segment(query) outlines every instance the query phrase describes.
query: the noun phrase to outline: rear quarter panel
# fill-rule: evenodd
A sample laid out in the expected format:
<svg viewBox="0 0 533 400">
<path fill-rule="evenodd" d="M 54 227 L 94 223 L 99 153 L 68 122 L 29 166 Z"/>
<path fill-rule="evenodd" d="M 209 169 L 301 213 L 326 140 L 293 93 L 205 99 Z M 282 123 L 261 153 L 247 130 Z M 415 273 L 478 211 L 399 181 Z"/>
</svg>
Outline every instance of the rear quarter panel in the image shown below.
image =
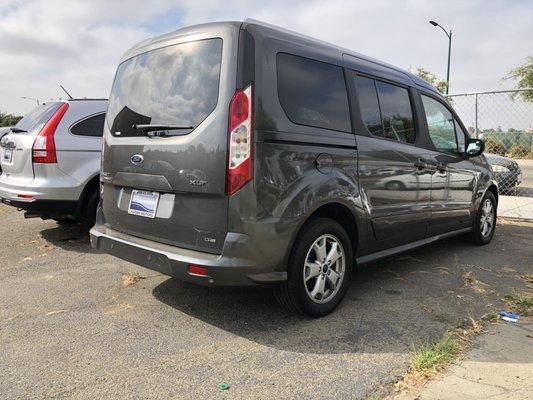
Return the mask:
<svg viewBox="0 0 533 400">
<path fill-rule="evenodd" d="M 99 174 L 102 137 L 95 137 L 75 135 L 70 132 L 70 128 L 78 122 L 90 116 L 101 113 L 106 111 L 107 102 L 97 101 L 69 102 L 69 108 L 67 112 L 56 130 L 55 139 L 58 163 L 58 168 L 63 172 L 71 177 L 80 184 L 79 190 L 80 194 L 84 186 L 94 177 Z"/>
<path fill-rule="evenodd" d="M 358 238 L 364 238 L 366 229 L 365 214 L 359 192 L 357 177 L 357 153 L 355 146 L 343 148 L 311 145 L 307 143 L 288 143 L 271 138 L 280 136 L 273 132 L 255 132 L 261 138 L 255 145 L 254 180 L 229 200 L 229 231 L 246 233 L 255 243 L 256 250 L 266 265 L 278 270 L 283 270 L 292 245 L 300 229 L 313 213 L 322 206 L 331 203 L 336 203 L 344 206 L 351 211 L 358 223 Z M 328 170 L 322 172 L 318 170 L 315 161 L 319 155 L 325 153 L 331 155 L 333 162 Z"/>
</svg>

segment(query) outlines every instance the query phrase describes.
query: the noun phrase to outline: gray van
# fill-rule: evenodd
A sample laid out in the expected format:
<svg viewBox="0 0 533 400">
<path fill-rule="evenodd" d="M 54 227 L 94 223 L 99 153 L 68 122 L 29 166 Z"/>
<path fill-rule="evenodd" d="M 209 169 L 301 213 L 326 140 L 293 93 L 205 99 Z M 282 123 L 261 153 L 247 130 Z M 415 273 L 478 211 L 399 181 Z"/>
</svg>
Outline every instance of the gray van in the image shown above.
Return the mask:
<svg viewBox="0 0 533 400">
<path fill-rule="evenodd" d="M 120 258 L 183 280 L 210 286 L 272 285 L 278 301 L 289 309 L 316 317 L 330 313 L 345 295 L 354 266 L 397 254 L 453 235 L 467 234 L 475 244 L 487 244 L 494 234 L 498 193 L 490 168 L 482 155 L 484 142 L 470 138 L 458 116 L 434 87 L 405 71 L 348 50 L 256 21 L 247 20 L 191 26 L 138 44 L 123 56 L 114 79 L 104 130 L 101 179 L 101 200 L 91 238 L 93 246 Z"/>
</svg>

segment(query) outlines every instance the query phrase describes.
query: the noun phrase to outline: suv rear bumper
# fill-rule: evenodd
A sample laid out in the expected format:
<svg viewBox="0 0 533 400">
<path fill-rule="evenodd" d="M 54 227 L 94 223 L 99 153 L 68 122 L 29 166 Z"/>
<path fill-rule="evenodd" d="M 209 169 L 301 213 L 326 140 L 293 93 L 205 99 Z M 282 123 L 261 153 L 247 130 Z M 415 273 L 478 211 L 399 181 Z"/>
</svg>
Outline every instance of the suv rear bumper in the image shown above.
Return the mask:
<svg viewBox="0 0 533 400">
<path fill-rule="evenodd" d="M 51 166 L 49 171 L 28 181 L 26 180 L 14 179 L 4 174 L 0 175 L 0 198 L 7 199 L 14 201 L 23 201 L 17 196 L 22 195 L 32 196 L 32 200 L 55 200 L 59 199 L 69 201 L 78 201 L 84 186 L 79 182 L 68 176 L 59 176 Z"/>
<path fill-rule="evenodd" d="M 97 223 L 90 231 L 91 244 L 95 248 L 125 260 L 179 279 L 183 281 L 209 286 L 240 286 L 269 285 L 287 280 L 286 272 L 270 270 L 262 264 L 262 258 L 259 252 L 255 254 L 247 249 L 248 235 L 228 232 L 224 247 L 223 254 L 218 255 L 181 248 L 152 241 L 133 236 L 114 230 L 99 222 L 97 216 Z M 208 269 L 208 277 L 188 274 L 188 265 L 196 265 Z"/>
<path fill-rule="evenodd" d="M 35 200 L 25 201 L 0 198 L 1 202 L 3 203 L 23 210 L 30 214 L 38 215 L 44 219 L 51 218 L 73 217 L 77 214 L 78 208 L 78 201 L 52 200 Z"/>
<path fill-rule="evenodd" d="M 62 182 L 63 185 L 50 186 L 50 181 L 36 178 L 29 182 L 23 184 L 4 176 L 0 175 L 0 199 L 2 203 L 18 208 L 22 209 L 31 214 L 42 217 L 43 219 L 54 218 L 75 217 L 78 211 L 80 194 L 80 186 L 78 182 Z M 75 183 L 77 186 L 69 186 Z"/>
</svg>

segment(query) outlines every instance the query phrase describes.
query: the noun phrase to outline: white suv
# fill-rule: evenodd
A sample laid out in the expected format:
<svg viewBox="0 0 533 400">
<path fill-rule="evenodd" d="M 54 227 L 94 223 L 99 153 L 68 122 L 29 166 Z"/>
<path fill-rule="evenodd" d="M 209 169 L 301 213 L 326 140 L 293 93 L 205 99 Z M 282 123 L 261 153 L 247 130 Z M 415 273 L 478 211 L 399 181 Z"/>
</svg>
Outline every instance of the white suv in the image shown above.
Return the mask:
<svg viewBox="0 0 533 400">
<path fill-rule="evenodd" d="M 27 217 L 40 217 L 44 219 L 54 219 L 59 222 L 80 221 L 88 229 L 94 224 L 95 213 L 99 198 L 99 176 L 102 135 L 107 103 L 106 99 L 73 99 L 52 101 L 42 104 L 31 111 L 12 128 L 10 132 L 2 137 L 0 160 L 2 172 L 0 176 L 0 197 L 3 203 L 22 209 Z"/>
</svg>

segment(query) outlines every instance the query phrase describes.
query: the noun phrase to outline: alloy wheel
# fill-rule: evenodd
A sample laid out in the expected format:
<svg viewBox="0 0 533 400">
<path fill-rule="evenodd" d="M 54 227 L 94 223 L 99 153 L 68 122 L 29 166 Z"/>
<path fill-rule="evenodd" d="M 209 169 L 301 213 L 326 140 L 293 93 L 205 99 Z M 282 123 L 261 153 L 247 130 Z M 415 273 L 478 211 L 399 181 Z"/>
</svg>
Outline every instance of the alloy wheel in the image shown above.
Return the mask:
<svg viewBox="0 0 533 400">
<path fill-rule="evenodd" d="M 486 199 L 483 203 L 481 211 L 480 224 L 480 232 L 482 237 L 485 238 L 489 236 L 492 231 L 495 221 L 494 207 L 490 199 Z"/>
<path fill-rule="evenodd" d="M 320 304 L 325 303 L 332 299 L 339 290 L 342 284 L 345 274 L 345 268 L 346 262 L 344 249 L 339 239 L 333 235 L 329 234 L 325 234 L 316 239 L 307 252 L 303 273 L 304 286 L 307 294 L 312 301 Z"/>
</svg>

